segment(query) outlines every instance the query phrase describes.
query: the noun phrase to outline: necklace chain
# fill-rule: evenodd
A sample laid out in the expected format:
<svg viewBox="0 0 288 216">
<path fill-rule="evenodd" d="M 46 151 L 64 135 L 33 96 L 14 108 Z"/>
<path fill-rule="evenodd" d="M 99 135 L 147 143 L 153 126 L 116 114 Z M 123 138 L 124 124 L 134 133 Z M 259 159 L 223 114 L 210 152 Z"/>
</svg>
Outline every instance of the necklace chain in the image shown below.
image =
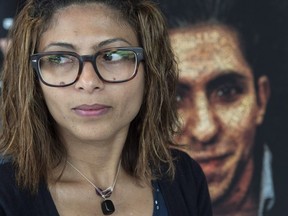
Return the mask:
<svg viewBox="0 0 288 216">
<path fill-rule="evenodd" d="M 88 182 L 95 188 L 97 194 L 99 195 L 105 200 L 111 196 L 115 186 L 116 182 L 118 178 L 119 173 L 121 165 L 121 159 L 119 162 L 117 170 L 115 177 L 115 178 L 112 185 L 104 190 L 103 190 L 95 185 L 91 180 L 87 177 L 77 168 L 69 161 L 67 159 L 67 163 L 76 171 Z"/>
</svg>

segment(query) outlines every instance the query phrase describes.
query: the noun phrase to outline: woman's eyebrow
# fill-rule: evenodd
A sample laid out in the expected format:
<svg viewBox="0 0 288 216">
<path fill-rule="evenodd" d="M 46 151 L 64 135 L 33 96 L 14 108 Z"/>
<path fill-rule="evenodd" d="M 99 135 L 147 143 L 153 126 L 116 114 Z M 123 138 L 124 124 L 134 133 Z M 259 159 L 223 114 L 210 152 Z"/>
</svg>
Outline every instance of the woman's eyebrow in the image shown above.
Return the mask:
<svg viewBox="0 0 288 216">
<path fill-rule="evenodd" d="M 72 50 L 76 50 L 76 46 L 70 43 L 62 42 L 50 42 L 44 49 L 44 51 L 51 47 L 59 47 L 68 49 Z M 129 45 L 131 45 L 132 44 L 128 41 L 122 38 L 114 38 L 106 40 L 105 40 L 94 46 L 96 50 L 98 47 L 98 49 L 112 43 L 117 42 L 122 42 L 120 41 L 127 43 Z"/>
<path fill-rule="evenodd" d="M 48 44 L 44 49 L 44 51 L 51 47 L 59 47 L 68 49 L 75 50 L 75 46 L 72 44 L 64 42 L 52 42 Z"/>
<path fill-rule="evenodd" d="M 109 44 L 116 42 L 124 42 L 128 44 L 129 45 L 131 45 L 131 43 L 125 39 L 121 38 L 114 38 L 106 40 L 105 40 L 99 43 L 96 47 L 99 48 L 100 46 L 100 48 Z"/>
</svg>

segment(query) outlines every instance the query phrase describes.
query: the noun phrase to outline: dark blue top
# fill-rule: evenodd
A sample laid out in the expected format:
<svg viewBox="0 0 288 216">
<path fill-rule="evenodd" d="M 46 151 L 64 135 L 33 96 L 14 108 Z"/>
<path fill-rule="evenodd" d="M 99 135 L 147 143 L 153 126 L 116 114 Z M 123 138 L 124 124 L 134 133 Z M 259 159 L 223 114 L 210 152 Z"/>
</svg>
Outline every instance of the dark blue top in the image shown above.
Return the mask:
<svg viewBox="0 0 288 216">
<path fill-rule="evenodd" d="M 165 204 L 164 199 L 159 186 L 158 181 L 156 181 L 152 182 L 152 183 L 154 191 L 153 195 L 154 197 L 154 205 L 153 216 L 168 216 L 167 208 Z"/>
<path fill-rule="evenodd" d="M 199 165 L 186 154 L 175 150 L 173 152 L 176 170 L 175 177 L 173 180 L 164 176 L 156 182 L 152 182 L 155 189 L 154 198 L 155 203 L 153 216 L 212 216 L 212 209 L 206 179 Z M 40 183 L 37 195 L 31 195 L 30 191 L 18 189 L 15 180 L 15 171 L 13 166 L 10 162 L 6 162 L 0 165 L 0 216 L 57 216 L 59 215 L 46 184 Z M 163 173 L 165 173 L 165 167 L 163 164 Z"/>
</svg>

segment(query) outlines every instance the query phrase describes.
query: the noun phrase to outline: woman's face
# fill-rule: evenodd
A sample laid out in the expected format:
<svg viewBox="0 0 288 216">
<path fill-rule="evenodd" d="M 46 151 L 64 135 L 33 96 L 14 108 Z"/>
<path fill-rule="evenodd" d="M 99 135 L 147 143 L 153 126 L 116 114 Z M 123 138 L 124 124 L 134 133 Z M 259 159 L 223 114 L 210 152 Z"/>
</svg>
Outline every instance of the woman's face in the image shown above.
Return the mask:
<svg viewBox="0 0 288 216">
<path fill-rule="evenodd" d="M 65 87 L 49 87 L 41 82 L 41 86 L 48 109 L 57 124 L 57 128 L 60 134 L 64 139 L 66 143 L 73 142 L 83 143 L 84 142 L 112 142 L 118 139 L 125 139 L 127 134 L 130 123 L 138 113 L 142 102 L 144 87 L 144 70 L 141 63 L 138 69 L 138 72 L 135 78 L 127 82 L 121 83 L 107 83 L 100 80 L 90 62 L 85 62 L 83 68 L 81 75 L 75 84 Z M 89 55 L 94 54 L 98 51 L 106 48 L 121 47 L 139 46 L 136 35 L 132 28 L 123 20 L 122 20 L 117 12 L 102 5 L 93 3 L 84 5 L 72 5 L 58 11 L 54 16 L 48 30 L 44 32 L 40 39 L 38 52 L 59 51 L 70 51 L 78 53 L 80 55 Z"/>
</svg>

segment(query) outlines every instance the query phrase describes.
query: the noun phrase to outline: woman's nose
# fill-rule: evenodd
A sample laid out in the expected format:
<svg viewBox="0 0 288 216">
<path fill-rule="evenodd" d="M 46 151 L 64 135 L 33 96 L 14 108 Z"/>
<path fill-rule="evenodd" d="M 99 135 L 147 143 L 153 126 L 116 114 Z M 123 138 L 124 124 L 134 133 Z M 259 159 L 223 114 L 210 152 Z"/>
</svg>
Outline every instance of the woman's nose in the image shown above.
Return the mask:
<svg viewBox="0 0 288 216">
<path fill-rule="evenodd" d="M 90 93 L 92 93 L 94 90 L 99 89 L 97 90 L 104 88 L 104 83 L 97 74 L 91 62 L 84 62 L 82 70 L 82 73 L 81 73 L 79 78 L 76 83 L 75 87 L 78 89 L 84 90 Z"/>
</svg>

